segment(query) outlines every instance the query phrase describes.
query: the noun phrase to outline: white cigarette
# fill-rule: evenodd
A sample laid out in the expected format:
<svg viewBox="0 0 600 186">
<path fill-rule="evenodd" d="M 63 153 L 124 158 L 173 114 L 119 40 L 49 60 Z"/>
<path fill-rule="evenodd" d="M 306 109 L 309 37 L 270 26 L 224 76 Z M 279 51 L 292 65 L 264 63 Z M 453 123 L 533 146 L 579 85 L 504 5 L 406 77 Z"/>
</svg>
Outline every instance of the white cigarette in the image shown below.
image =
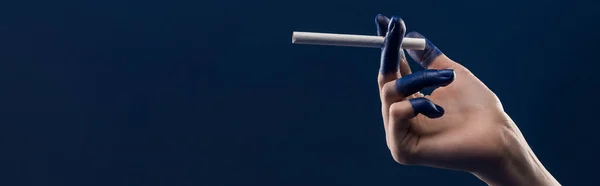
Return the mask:
<svg viewBox="0 0 600 186">
<path fill-rule="evenodd" d="M 327 45 L 334 46 L 364 47 L 373 48 L 381 48 L 384 42 L 384 37 L 378 36 L 355 35 L 347 34 L 318 33 L 311 32 L 293 32 L 292 39 L 292 43 L 297 44 Z M 400 47 L 404 49 L 417 50 L 424 50 L 426 43 L 425 39 L 421 38 L 404 38 Z"/>
</svg>

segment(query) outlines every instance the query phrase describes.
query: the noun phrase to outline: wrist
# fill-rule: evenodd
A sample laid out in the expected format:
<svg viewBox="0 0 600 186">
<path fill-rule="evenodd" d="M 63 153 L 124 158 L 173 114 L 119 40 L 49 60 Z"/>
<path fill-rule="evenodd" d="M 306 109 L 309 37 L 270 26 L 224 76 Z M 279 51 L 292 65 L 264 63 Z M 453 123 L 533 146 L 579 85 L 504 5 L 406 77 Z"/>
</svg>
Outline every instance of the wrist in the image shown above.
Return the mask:
<svg viewBox="0 0 600 186">
<path fill-rule="evenodd" d="M 548 186 L 561 185 L 545 168 L 538 159 L 522 137 L 521 135 L 510 135 L 506 145 L 506 151 L 498 161 L 487 167 L 479 171 L 472 173 L 477 177 L 489 185 L 495 185 L 502 186 L 506 185 L 517 186 Z"/>
</svg>

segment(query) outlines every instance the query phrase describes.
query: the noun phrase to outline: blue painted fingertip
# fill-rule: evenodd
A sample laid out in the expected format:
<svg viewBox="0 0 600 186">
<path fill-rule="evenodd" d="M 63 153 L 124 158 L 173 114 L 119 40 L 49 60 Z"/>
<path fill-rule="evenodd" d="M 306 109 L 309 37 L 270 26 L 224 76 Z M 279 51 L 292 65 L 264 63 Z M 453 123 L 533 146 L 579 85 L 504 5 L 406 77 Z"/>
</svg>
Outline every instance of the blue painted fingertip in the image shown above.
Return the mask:
<svg viewBox="0 0 600 186">
<path fill-rule="evenodd" d="M 400 47 L 405 31 L 404 26 L 402 21 L 399 17 L 393 16 L 389 23 L 387 32 L 382 50 L 381 60 L 380 73 L 383 74 L 397 73 L 399 65 L 400 57 Z"/>
<path fill-rule="evenodd" d="M 422 114 L 430 118 L 438 118 L 442 116 L 445 112 L 445 110 L 440 106 L 435 104 L 429 100 L 423 97 L 419 97 L 421 98 L 414 98 L 409 100 L 414 110 L 414 115 Z"/>
<path fill-rule="evenodd" d="M 390 19 L 385 16 L 381 14 L 377 14 L 375 18 L 375 22 L 377 27 L 377 32 L 378 36 L 382 36 L 382 37 L 386 35 L 388 27 L 390 20 Z"/>
<path fill-rule="evenodd" d="M 443 54 L 434 44 L 418 32 L 411 32 L 406 35 L 406 37 L 415 38 L 424 38 L 426 41 L 426 45 L 424 50 L 407 50 L 408 53 L 411 58 L 415 61 L 419 63 L 422 67 L 427 68 L 435 58 Z"/>
<path fill-rule="evenodd" d="M 386 40 L 389 42 L 388 45 L 395 47 L 397 46 L 400 47 L 399 42 L 399 37 L 402 35 L 399 35 L 399 32 L 401 28 L 399 25 L 399 21 L 400 21 L 399 17 L 395 16 L 393 16 L 390 21 L 388 26 L 388 30 L 386 36 Z"/>
<path fill-rule="evenodd" d="M 440 86 L 446 86 L 452 82 L 453 82 L 454 78 L 455 78 L 455 74 L 453 69 L 442 69 L 444 70 L 439 70 L 436 72 L 440 74 L 437 76 L 436 76 L 441 83 L 437 85 Z M 431 75 L 435 76 L 434 74 Z"/>
<path fill-rule="evenodd" d="M 454 70 L 450 69 L 439 70 L 431 69 L 426 69 L 428 70 L 419 71 L 408 75 L 396 80 L 396 90 L 400 95 L 405 96 L 411 95 L 420 91 L 425 88 L 430 87 L 442 86 L 446 86 L 452 82 L 453 82 L 455 77 Z"/>
</svg>

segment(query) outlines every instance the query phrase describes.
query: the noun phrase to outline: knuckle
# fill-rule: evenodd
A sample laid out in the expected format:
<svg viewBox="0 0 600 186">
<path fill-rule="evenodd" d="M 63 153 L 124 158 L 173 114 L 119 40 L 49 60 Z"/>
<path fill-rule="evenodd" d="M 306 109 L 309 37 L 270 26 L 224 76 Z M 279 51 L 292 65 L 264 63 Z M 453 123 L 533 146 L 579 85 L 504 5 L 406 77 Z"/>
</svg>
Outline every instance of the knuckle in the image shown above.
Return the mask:
<svg viewBox="0 0 600 186">
<path fill-rule="evenodd" d="M 389 114 L 388 112 L 391 121 L 398 121 L 408 118 L 406 117 L 411 117 L 412 110 L 409 106 L 407 102 L 403 101 L 404 102 L 396 102 L 391 104 L 389 108 Z"/>
<path fill-rule="evenodd" d="M 391 81 L 384 84 L 382 90 L 382 98 L 383 96 L 384 100 L 391 101 L 397 100 L 399 96 L 396 90 L 395 89 L 395 81 Z"/>
<path fill-rule="evenodd" d="M 398 102 L 394 102 L 396 103 L 391 104 L 389 110 L 389 116 L 393 118 L 398 117 L 398 115 L 401 111 L 400 103 Z"/>
<path fill-rule="evenodd" d="M 377 81 L 380 88 L 382 89 L 385 84 L 386 83 L 385 78 L 382 74 L 379 74 L 377 77 Z"/>
</svg>

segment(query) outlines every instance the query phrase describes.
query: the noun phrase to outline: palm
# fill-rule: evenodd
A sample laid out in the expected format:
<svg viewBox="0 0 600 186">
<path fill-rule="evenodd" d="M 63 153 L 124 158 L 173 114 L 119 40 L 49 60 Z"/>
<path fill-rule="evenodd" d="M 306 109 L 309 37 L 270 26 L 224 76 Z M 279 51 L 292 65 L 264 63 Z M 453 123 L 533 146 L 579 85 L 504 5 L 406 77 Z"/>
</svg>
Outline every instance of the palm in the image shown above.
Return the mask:
<svg viewBox="0 0 600 186">
<path fill-rule="evenodd" d="M 465 68 L 456 63 L 452 62 L 446 68 L 456 69 L 456 80 L 448 86 L 438 88 L 429 96 L 424 96 L 433 102 L 443 107 L 446 111 L 443 117 L 432 119 L 420 114 L 406 121 L 411 128 L 410 135 L 405 136 L 411 139 L 394 139 L 398 145 L 404 145 L 403 149 L 419 149 L 420 157 L 425 160 L 413 162 L 436 167 L 463 170 L 473 169 L 473 165 L 479 164 L 483 161 L 492 161 L 497 153 L 494 143 L 494 137 L 499 137 L 494 130 L 489 130 L 491 125 L 502 125 L 504 120 L 502 109 L 497 98 L 487 87 Z M 401 140 L 411 141 L 413 143 L 400 143 Z M 439 158 L 438 154 L 444 154 L 444 159 Z M 419 96 L 418 93 L 412 96 Z"/>
</svg>

